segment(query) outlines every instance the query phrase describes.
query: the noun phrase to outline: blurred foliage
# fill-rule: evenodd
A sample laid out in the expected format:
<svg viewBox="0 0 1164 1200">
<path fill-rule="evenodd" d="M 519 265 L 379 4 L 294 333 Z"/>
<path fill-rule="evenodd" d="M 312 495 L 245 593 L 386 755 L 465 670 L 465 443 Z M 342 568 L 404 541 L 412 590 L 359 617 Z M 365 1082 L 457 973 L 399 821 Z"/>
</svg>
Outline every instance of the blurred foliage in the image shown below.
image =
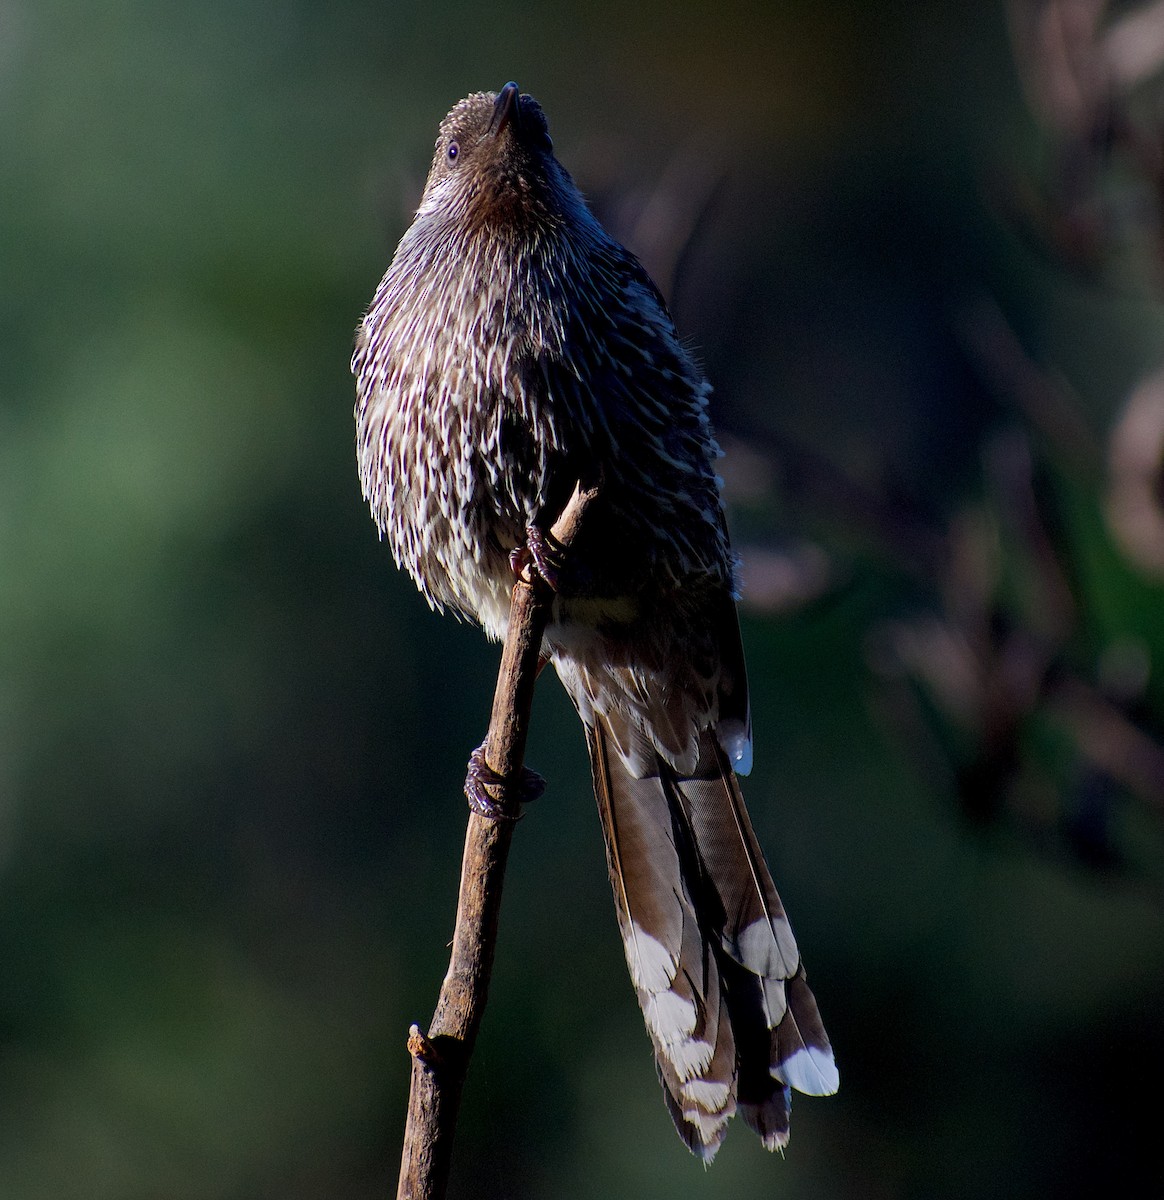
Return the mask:
<svg viewBox="0 0 1164 1200">
<path fill-rule="evenodd" d="M 1152 5 L 1109 7 L 1097 0 L 885 6 L 858 0 L 556 6 L 234 0 L 196 5 L 0 0 L 0 1008 L 0 1195 L 21 1200 L 382 1196 L 392 1186 L 405 1106 L 407 1023 L 427 1019 L 446 960 L 464 817 L 459 781 L 486 722 L 496 652 L 473 630 L 430 615 L 376 540 L 354 481 L 348 360 L 352 332 L 417 198 L 437 121 L 459 96 L 516 78 L 546 105 L 558 150 L 609 225 L 645 257 L 713 380 L 732 518 L 752 588 L 746 625 L 760 754 L 747 793 L 837 1048 L 845 1087 L 832 1101 L 799 1099 L 788 1159 L 767 1157 L 741 1130 L 706 1173 L 683 1152 L 667 1119 L 618 945 L 578 722 L 551 680 L 539 696 L 530 756 L 552 785 L 517 834 L 490 1010 L 467 1089 L 454 1182 L 456 1196 L 1058 1196 L 1159 1193 L 1164 1180 L 1141 1084 L 1164 1066 L 1163 597 L 1159 556 L 1162 336 L 1158 94 Z"/>
</svg>

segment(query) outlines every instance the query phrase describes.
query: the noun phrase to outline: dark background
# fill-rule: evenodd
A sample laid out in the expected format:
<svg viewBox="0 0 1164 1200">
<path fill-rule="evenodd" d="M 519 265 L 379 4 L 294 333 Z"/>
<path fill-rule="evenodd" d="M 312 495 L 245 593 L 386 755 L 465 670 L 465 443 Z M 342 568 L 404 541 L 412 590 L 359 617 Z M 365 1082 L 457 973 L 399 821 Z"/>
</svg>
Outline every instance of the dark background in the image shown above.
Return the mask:
<svg viewBox="0 0 1164 1200">
<path fill-rule="evenodd" d="M 0 1196 L 21 1200 L 231 1200 L 382 1196 L 393 1187 L 406 1099 L 408 1023 L 428 1020 L 445 965 L 464 823 L 463 764 L 485 730 L 497 652 L 474 630 L 430 613 L 378 541 L 355 482 L 349 365 L 352 332 L 419 195 L 439 118 L 461 95 L 516 79 L 544 103 L 558 150 L 603 219 L 654 271 L 713 382 L 734 535 L 744 555 L 758 765 L 745 789 L 837 1051 L 844 1087 L 835 1099 L 798 1098 L 787 1157 L 767 1156 L 739 1122 L 710 1170 L 689 1157 L 670 1128 L 618 941 L 579 725 L 552 678 L 541 684 L 529 757 L 551 786 L 516 832 L 490 1007 L 466 1093 L 452 1187 L 456 1197 L 929 1197 L 1159 1195 L 1164 983 L 1164 594 L 1159 197 L 1153 63 L 1130 85 L 1093 76 L 1126 5 L 1017 3 L 981 2 L 453 4 L 220 0 L 196 4 L 0 0 Z"/>
</svg>

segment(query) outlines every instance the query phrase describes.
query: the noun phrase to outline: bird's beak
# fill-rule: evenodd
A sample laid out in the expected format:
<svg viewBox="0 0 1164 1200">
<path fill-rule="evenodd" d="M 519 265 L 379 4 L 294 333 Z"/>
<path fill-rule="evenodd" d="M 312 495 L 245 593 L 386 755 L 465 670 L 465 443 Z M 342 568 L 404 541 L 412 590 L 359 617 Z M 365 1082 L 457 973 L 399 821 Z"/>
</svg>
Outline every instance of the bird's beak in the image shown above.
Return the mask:
<svg viewBox="0 0 1164 1200">
<path fill-rule="evenodd" d="M 516 130 L 520 129 L 519 89 L 517 84 L 511 81 L 504 86 L 499 93 L 495 102 L 493 114 L 490 124 L 490 130 L 495 137 L 499 136 L 511 122 Z"/>
</svg>

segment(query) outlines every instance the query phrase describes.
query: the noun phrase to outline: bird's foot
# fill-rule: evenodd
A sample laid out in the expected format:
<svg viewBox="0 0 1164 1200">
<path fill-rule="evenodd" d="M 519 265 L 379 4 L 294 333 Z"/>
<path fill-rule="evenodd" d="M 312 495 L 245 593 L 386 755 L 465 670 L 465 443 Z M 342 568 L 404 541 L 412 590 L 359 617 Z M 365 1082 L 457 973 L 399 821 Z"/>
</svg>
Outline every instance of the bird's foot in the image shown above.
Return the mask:
<svg viewBox="0 0 1164 1200">
<path fill-rule="evenodd" d="M 519 577 L 528 565 L 554 594 L 561 592 L 561 577 L 565 567 L 564 549 L 551 534 L 547 533 L 533 523 L 526 528 L 526 542 L 512 551 L 510 557 L 511 568 Z"/>
<path fill-rule="evenodd" d="M 469 760 L 464 789 L 469 806 L 472 811 L 487 819 L 515 821 L 520 818 L 522 807 L 538 798 L 545 790 L 546 782 L 544 778 L 528 768 L 523 767 L 516 779 L 501 775 L 488 765 L 485 758 L 485 748 L 483 744 L 473 751 Z"/>
</svg>

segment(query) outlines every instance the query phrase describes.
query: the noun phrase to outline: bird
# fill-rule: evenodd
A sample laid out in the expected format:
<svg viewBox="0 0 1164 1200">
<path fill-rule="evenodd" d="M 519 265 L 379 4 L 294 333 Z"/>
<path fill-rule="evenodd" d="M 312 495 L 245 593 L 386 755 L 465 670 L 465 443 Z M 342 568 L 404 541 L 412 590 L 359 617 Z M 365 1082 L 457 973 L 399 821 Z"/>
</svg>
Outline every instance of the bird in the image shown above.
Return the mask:
<svg viewBox="0 0 1164 1200">
<path fill-rule="evenodd" d="M 356 452 L 362 492 L 380 532 L 431 606 L 477 622 L 492 639 L 505 639 L 516 562 L 530 563 L 554 594 L 542 647 L 583 722 L 620 932 L 671 1118 L 689 1150 L 709 1162 L 737 1111 L 770 1150 L 788 1142 L 792 1090 L 826 1096 L 839 1088 L 838 1070 L 793 934 L 744 803 L 738 778 L 752 768 L 752 729 L 738 615 L 738 565 L 730 545 L 716 468 L 719 451 L 708 416 L 709 383 L 676 328 L 662 295 L 638 260 L 604 230 L 558 157 L 539 102 L 513 83 L 461 99 L 442 120 L 421 201 L 355 334 Z M 568 552 L 558 555 L 548 530 L 577 483 L 598 489 Z M 491 816 L 482 760 L 478 751 L 465 786 L 472 805 Z"/>
</svg>

